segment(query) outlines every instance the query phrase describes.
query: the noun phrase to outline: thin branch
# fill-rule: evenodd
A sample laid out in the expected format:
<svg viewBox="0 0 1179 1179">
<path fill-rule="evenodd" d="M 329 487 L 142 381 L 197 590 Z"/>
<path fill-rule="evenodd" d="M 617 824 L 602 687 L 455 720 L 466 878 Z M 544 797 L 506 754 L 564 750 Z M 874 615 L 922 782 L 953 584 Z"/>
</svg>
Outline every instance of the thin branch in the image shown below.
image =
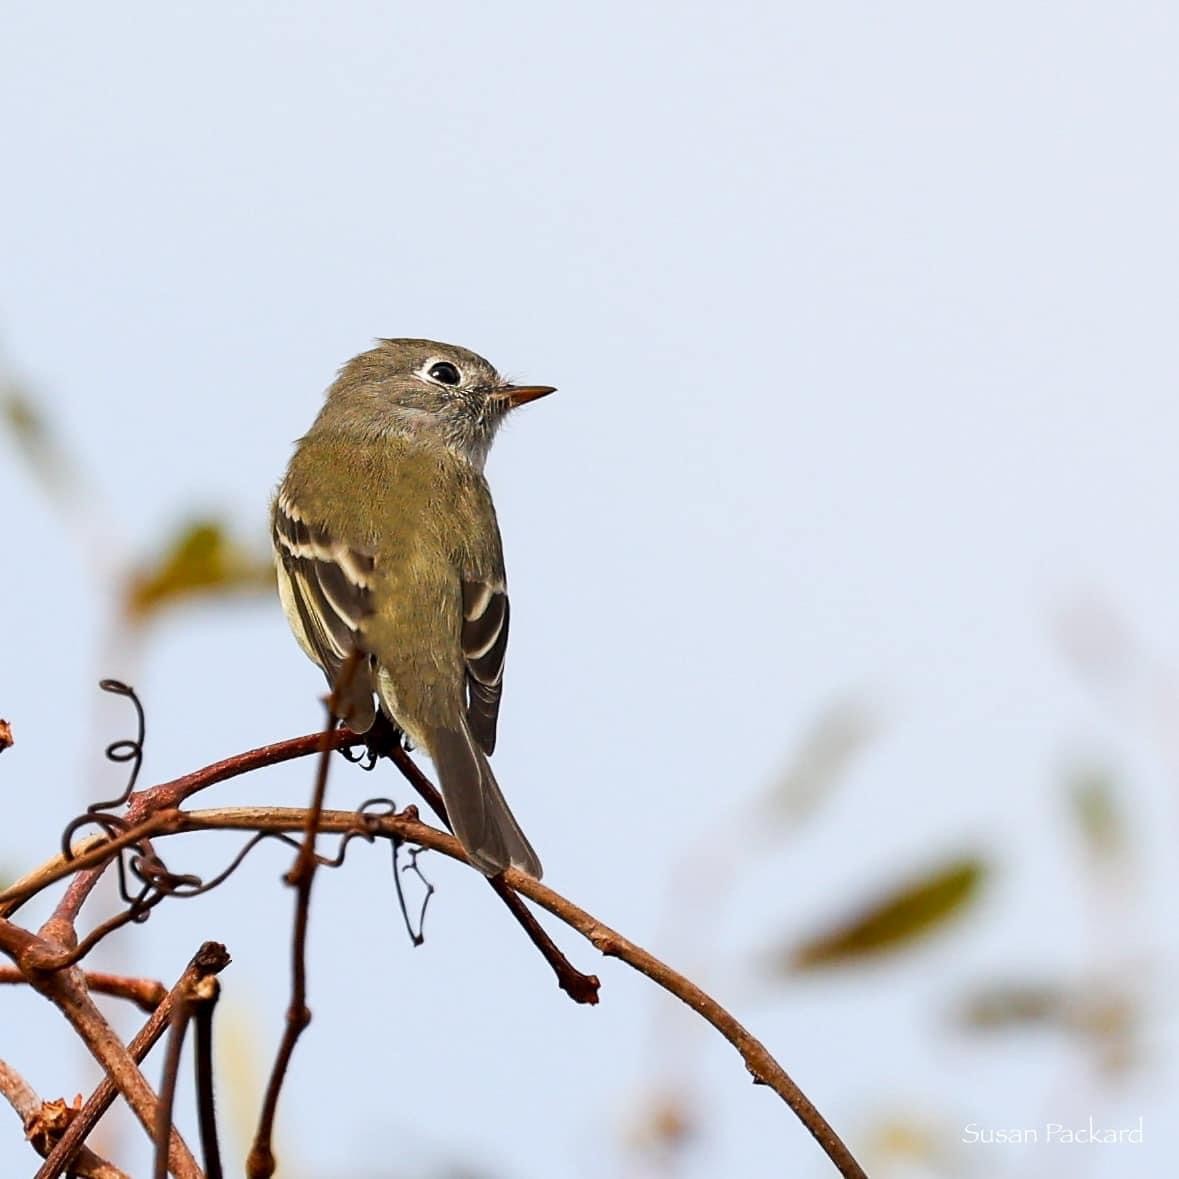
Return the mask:
<svg viewBox="0 0 1179 1179">
<path fill-rule="evenodd" d="M 223 945 L 207 941 L 199 949 L 180 978 L 128 1046 L 127 1052 L 136 1064 L 140 1064 L 169 1026 L 173 1007 L 188 990 L 200 980 L 217 974 L 229 964 L 230 958 Z M 112 1078 L 108 1073 L 86 1102 L 36 1175 L 34 1179 L 57 1179 L 71 1163 L 71 1158 L 116 1098 L 118 1090 Z"/>
<path fill-rule="evenodd" d="M 26 901 L 61 878 L 79 873 L 43 931 L 54 934 L 53 940 L 69 942 L 67 930 L 72 928 L 82 904 L 117 851 L 136 842 L 142 835 L 126 834 L 116 837 L 96 836 L 81 843 L 72 859 L 56 857 L 0 892 L 0 916 L 9 917 Z M 131 795 L 124 821 L 133 827 L 149 816 L 176 807 L 200 790 L 254 770 L 318 752 L 324 739 L 322 732 L 271 744 L 224 760 L 184 776 Z M 498 876 L 489 883 L 554 971 L 561 989 L 577 1002 L 592 1004 L 598 1002 L 599 979 L 576 970 L 510 888 Z M 400 746 L 395 741 L 382 750 L 445 823 L 445 808 L 437 791 Z M 341 750 L 364 744 L 367 737 L 337 728 L 331 735 L 331 748 Z M 93 867 L 96 871 L 82 875 L 81 870 Z"/>
<path fill-rule="evenodd" d="M 59 854 L 32 870 L 0 893 L 0 918 L 9 918 L 27 901 L 60 880 L 86 871 L 96 865 L 107 865 L 121 849 L 137 841 L 142 835 L 124 833 L 118 836 L 96 835 L 82 841 L 73 850 L 73 857 L 67 858 Z"/>
<path fill-rule="evenodd" d="M 736 1018 L 697 985 L 554 890 L 515 868 L 503 873 L 507 884 L 582 935 L 604 955 L 618 958 L 696 1011 L 738 1051 L 755 1082 L 771 1088 L 810 1132 L 845 1179 L 867 1179 L 864 1172 L 841 1139 L 767 1049 Z M 288 831 L 305 829 L 309 812 L 302 808 L 244 807 L 178 813 L 171 831 L 219 830 Z M 366 816 L 366 828 L 371 834 L 395 838 L 432 849 L 461 862 L 469 862 L 455 837 L 426 825 L 412 812 Z M 354 812 L 322 811 L 317 828 L 322 832 L 346 833 L 356 829 L 357 816 Z"/>
<path fill-rule="evenodd" d="M 181 993 L 177 1003 L 173 1006 L 157 1105 L 154 1131 L 155 1151 L 153 1179 L 168 1179 L 168 1170 L 170 1137 L 173 1127 L 173 1109 L 183 1043 L 192 1012 L 190 992 Z"/>
<path fill-rule="evenodd" d="M 279 1097 L 296 1043 L 312 1018 L 307 1003 L 306 944 L 312 887 L 317 866 L 315 846 L 324 805 L 332 748 L 332 737 L 337 725 L 337 702 L 355 674 L 360 656 L 354 651 L 338 672 L 336 682 L 326 704 L 326 723 L 320 742 L 320 750 L 311 806 L 307 810 L 303 826 L 304 838 L 285 881 L 297 891 L 291 943 L 291 991 L 284 1030 L 267 1085 L 257 1128 L 247 1159 L 246 1172 L 249 1179 L 269 1179 L 277 1168 L 272 1146 L 274 1125 Z"/>
<path fill-rule="evenodd" d="M 213 1046 L 213 1015 L 220 992 L 220 986 L 216 978 L 210 976 L 199 981 L 193 988 L 193 1019 L 195 1026 L 194 1065 L 196 1098 L 199 1130 L 203 1153 L 206 1179 L 223 1179 L 214 1095 Z"/>
<path fill-rule="evenodd" d="M 125 1046 L 98 1009 L 86 990 L 82 972 L 74 967 L 34 974 L 30 980 L 65 1016 L 101 1067 L 111 1078 L 150 1138 L 154 1136 L 157 1098 Z M 170 1167 L 177 1179 L 202 1179 L 199 1167 L 179 1133 L 173 1130 L 170 1136 Z"/>
<path fill-rule="evenodd" d="M 199 791 L 224 781 L 268 766 L 303 757 L 322 753 L 325 745 L 333 751 L 351 748 L 365 744 L 364 736 L 340 727 L 329 732 L 319 731 L 257 748 L 228 758 L 178 778 L 132 795 L 128 818 L 134 813 L 143 814 L 163 808 L 178 806 Z"/>
<path fill-rule="evenodd" d="M 560 988 L 579 1004 L 596 1005 L 599 1001 L 600 981 L 596 975 L 588 975 L 578 971 L 556 945 L 505 881 L 502 875 L 485 878 L 555 973 Z M 440 793 L 409 756 L 398 740 L 381 749 L 449 830 L 450 822 Z"/>
<path fill-rule="evenodd" d="M 115 838 L 101 837 L 85 842 L 71 861 L 60 857 L 42 866 L 0 894 L 0 916 L 6 916 L 47 885 L 81 869 L 101 871 L 119 849 L 151 837 L 203 829 L 234 829 L 254 831 L 356 832 L 361 821 L 364 833 L 395 837 L 432 848 L 461 861 L 466 859 L 455 839 L 420 822 L 415 812 L 389 816 L 367 815 L 361 820 L 352 812 L 323 812 L 315 823 L 315 814 L 323 799 L 310 809 L 282 808 L 236 808 L 187 813 L 169 809 L 204 787 L 259 767 L 319 750 L 348 748 L 362 743 L 364 739 L 343 729 L 266 746 L 132 796 L 125 821 L 138 824 Z M 733 1044 L 756 1081 L 772 1088 L 800 1119 L 846 1178 L 863 1179 L 864 1173 L 840 1139 L 766 1049 L 740 1023 L 695 984 L 546 886 L 513 868 L 497 878 L 508 891 L 526 896 L 579 932 L 606 955 L 618 957 L 693 1008 Z M 53 968 L 53 961 L 43 940 L 0 920 L 0 946 L 25 967 Z M 291 1046 L 309 1015 L 293 993 L 287 1028 Z M 391 755 L 411 782 L 426 781 L 407 756 Z M 256 1175 L 273 1174 L 273 1159 L 259 1153 Z M 298 861 L 289 878 L 298 884 Z M 321 758 L 321 775 L 326 775 L 326 752 Z M 295 941 L 301 935 L 297 911 Z"/>
<path fill-rule="evenodd" d="M 133 1002 L 145 1012 L 150 1013 L 167 997 L 168 990 L 162 983 L 156 980 L 118 975 L 95 971 L 85 971 L 86 985 L 92 993 L 104 994 Z M 28 980 L 16 967 L 0 966 L 0 985 L 11 984 L 27 984 Z"/>
<path fill-rule="evenodd" d="M 39 1113 L 43 1103 L 37 1094 L 21 1075 L 5 1062 L 0 1059 L 0 1092 L 21 1119 L 26 1124 Z"/>
<path fill-rule="evenodd" d="M 77 949 L 76 919 L 81 908 L 98 883 L 107 865 L 103 863 L 101 867 L 74 876 L 61 900 L 38 932 L 42 937 L 69 949 Z"/>
<path fill-rule="evenodd" d="M 0 1093 L 9 1103 L 21 1119 L 26 1137 L 40 1155 L 45 1156 L 77 1116 L 78 1111 L 61 1100 L 43 1102 L 29 1084 L 4 1061 L 0 1061 Z M 82 1147 L 73 1164 L 73 1174 L 82 1179 L 131 1179 L 125 1173 L 86 1147 Z"/>
<path fill-rule="evenodd" d="M 194 772 L 131 795 L 123 821 L 133 827 L 149 816 L 178 806 L 198 791 L 255 770 L 320 752 L 324 738 L 323 733 L 319 732 L 268 745 L 222 760 Z M 97 835 L 81 842 L 72 858 L 56 856 L 0 892 L 0 917 L 9 917 L 29 899 L 57 881 L 90 867 L 109 863 L 115 851 L 134 843 L 143 836 L 109 838 L 104 835 Z M 329 737 L 331 748 L 341 750 L 364 744 L 364 737 L 345 729 L 336 729 Z"/>
<path fill-rule="evenodd" d="M 143 838 L 142 826 L 138 833 L 128 832 L 116 837 L 96 836 L 81 843 L 72 859 L 58 856 L 0 892 L 0 917 L 9 917 L 29 899 L 61 878 L 79 873 L 42 932 L 65 944 L 72 944 L 70 937 L 79 909 L 117 852 Z M 189 774 L 131 795 L 124 821 L 133 828 L 148 817 L 178 806 L 200 790 L 256 769 L 319 752 L 325 739 L 322 732 L 275 743 L 226 759 Z M 500 876 L 488 881 L 553 970 L 560 988 L 578 1003 L 595 1004 L 598 1000 L 599 979 L 576 970 Z M 445 809 L 438 792 L 395 740 L 382 750 L 445 823 Z M 334 729 L 329 739 L 332 749 L 343 750 L 365 744 L 366 737 L 344 729 Z"/>
</svg>

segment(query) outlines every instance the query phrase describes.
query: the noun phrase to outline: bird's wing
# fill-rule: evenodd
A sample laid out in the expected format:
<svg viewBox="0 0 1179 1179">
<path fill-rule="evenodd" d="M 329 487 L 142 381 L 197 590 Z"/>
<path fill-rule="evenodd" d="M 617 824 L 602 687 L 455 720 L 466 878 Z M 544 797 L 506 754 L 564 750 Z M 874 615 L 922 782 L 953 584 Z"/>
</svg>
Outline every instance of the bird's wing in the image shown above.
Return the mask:
<svg viewBox="0 0 1179 1179">
<path fill-rule="evenodd" d="M 353 651 L 364 652 L 363 622 L 373 610 L 374 556 L 333 538 L 324 526 L 311 523 L 285 489 L 275 501 L 272 520 L 274 545 L 277 552 L 280 595 L 292 629 L 308 655 L 321 666 L 330 683 L 334 685 L 341 666 Z M 356 678 L 353 707 L 341 713 L 353 728 L 366 729 L 372 720 L 371 688 L 366 674 Z"/>
<path fill-rule="evenodd" d="M 463 616 L 461 639 L 465 659 L 468 696 L 468 720 L 473 736 L 488 756 L 494 751 L 509 627 L 509 602 L 504 584 L 478 580 L 463 580 Z"/>
</svg>

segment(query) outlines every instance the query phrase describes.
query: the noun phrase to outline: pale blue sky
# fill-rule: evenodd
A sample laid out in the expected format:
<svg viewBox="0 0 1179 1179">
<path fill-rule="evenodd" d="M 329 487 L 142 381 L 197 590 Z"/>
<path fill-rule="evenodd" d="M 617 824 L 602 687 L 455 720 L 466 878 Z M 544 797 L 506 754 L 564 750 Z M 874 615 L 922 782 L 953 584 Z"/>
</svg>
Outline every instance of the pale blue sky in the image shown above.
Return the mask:
<svg viewBox="0 0 1179 1179">
<path fill-rule="evenodd" d="M 133 552 L 147 551 L 194 509 L 220 512 L 260 539 L 269 492 L 337 366 L 377 335 L 426 335 L 470 345 L 516 377 L 561 387 L 505 430 L 490 461 L 513 589 L 513 635 L 497 772 L 556 886 L 654 950 L 689 955 L 856 1146 L 883 1109 L 918 1110 L 952 1137 L 962 1125 L 1146 1116 L 1147 1145 L 1132 1152 L 968 1154 L 978 1175 L 1152 1176 L 1174 1154 L 1176 790 L 1174 667 L 1179 663 L 1176 426 L 1178 12 L 1172 4 L 403 5 L 10 5 L 0 19 L 5 178 L 0 197 L 0 333 L 7 367 L 34 388 L 100 486 Z M 440 1160 L 481 1160 L 488 1174 L 534 1179 L 644 1173 L 621 1152 L 625 1125 L 661 1067 L 649 1048 L 660 997 L 565 937 L 576 961 L 604 977 L 600 1009 L 573 1008 L 478 882 L 442 864 L 427 948 L 410 952 L 390 902 L 383 853 L 321 883 L 312 938 L 315 1023 L 299 1047 L 281 1129 L 302 1176 L 411 1174 Z M 104 609 L 79 552 L 4 444 L 0 472 L 6 550 L 0 702 L 20 741 L 0 762 L 0 789 L 29 812 L 0 845 L 11 869 L 48 856 L 101 744 L 91 730 L 94 679 L 132 665 L 126 652 L 98 655 Z M 150 716 L 149 779 L 316 725 L 320 684 L 271 605 L 175 616 L 159 628 L 136 673 Z M 669 874 L 684 851 L 771 780 L 821 709 L 849 693 L 874 702 L 879 735 L 814 822 L 770 858 L 727 846 L 742 872 L 715 946 L 666 945 Z M 759 982 L 752 964 L 770 941 L 811 931 L 907 869 L 964 846 L 996 850 L 1006 871 L 970 924 L 902 960 L 782 989 Z M 999 975 L 1078 976 L 1095 965 L 1143 973 L 1151 1067 L 1111 1091 L 1086 1084 L 1082 1059 L 1048 1038 L 983 1045 L 946 1035 L 943 1009 L 969 984 Z M 226 1005 L 262 1021 L 249 1047 L 264 1068 L 281 1021 L 289 908 L 278 851 L 262 853 L 236 886 L 122 938 L 123 954 L 168 979 L 209 935 L 229 944 Z M 829 1174 L 806 1135 L 717 1044 L 692 1057 L 709 1119 L 686 1176 Z M 1073 758 L 1107 762 L 1122 777 L 1139 860 L 1117 946 L 1096 938 L 1057 786 Z M 1076 600 L 1104 603 L 1139 636 L 1150 667 L 1093 694 L 1053 641 L 1053 617 Z M 71 1057 L 44 1053 L 36 999 L 9 994 L 4 1054 L 52 1097 L 84 1085 Z M 303 801 L 310 768 L 296 765 L 217 792 L 217 800 Z M 16 1123 L 0 1117 L 0 1172 L 28 1166 Z M 379 788 L 341 762 L 331 792 L 343 806 Z"/>
</svg>

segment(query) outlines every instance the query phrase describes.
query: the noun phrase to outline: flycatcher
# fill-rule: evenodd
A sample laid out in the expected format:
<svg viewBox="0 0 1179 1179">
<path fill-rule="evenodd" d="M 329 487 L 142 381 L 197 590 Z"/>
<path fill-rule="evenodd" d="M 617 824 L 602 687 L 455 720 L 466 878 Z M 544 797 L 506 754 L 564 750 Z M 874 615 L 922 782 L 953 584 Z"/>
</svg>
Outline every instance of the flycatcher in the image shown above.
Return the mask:
<svg viewBox="0 0 1179 1179">
<path fill-rule="evenodd" d="M 509 410 L 555 391 L 552 387 L 509 385 L 484 358 L 460 347 L 416 339 L 388 339 L 343 366 L 312 429 L 299 442 L 273 504 L 272 527 L 281 602 L 295 638 L 333 686 L 346 662 L 350 671 L 338 688 L 340 718 L 357 732 L 370 730 L 378 708 L 434 762 L 453 831 L 478 869 L 491 876 L 510 864 L 540 878 L 541 864 L 508 807 L 487 760 L 495 746 L 509 618 L 501 537 L 483 467 L 496 430 Z"/>
</svg>

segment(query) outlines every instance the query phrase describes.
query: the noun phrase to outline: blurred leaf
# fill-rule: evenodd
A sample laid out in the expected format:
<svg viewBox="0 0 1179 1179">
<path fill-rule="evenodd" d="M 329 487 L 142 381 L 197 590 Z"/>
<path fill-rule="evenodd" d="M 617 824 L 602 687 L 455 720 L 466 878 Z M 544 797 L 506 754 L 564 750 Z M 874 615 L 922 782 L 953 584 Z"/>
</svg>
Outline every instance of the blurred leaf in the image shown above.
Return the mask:
<svg viewBox="0 0 1179 1179">
<path fill-rule="evenodd" d="M 1116 799 L 1116 787 L 1112 774 L 1098 769 L 1092 769 L 1076 775 L 1069 788 L 1069 799 L 1073 815 L 1085 840 L 1087 848 L 1096 859 L 1107 862 L 1120 857 L 1125 850 L 1125 829 Z"/>
<path fill-rule="evenodd" d="M 966 1026 L 977 1031 L 1001 1031 L 1023 1026 L 1052 1024 L 1057 1025 L 1064 1023 L 1072 998 L 1063 987 L 1050 984 L 1023 983 L 1019 984 L 999 984 L 979 991 L 968 999 L 962 1006 L 959 1019 Z"/>
<path fill-rule="evenodd" d="M 975 897 L 990 869 L 979 857 L 956 859 L 913 882 L 905 884 L 867 907 L 848 921 L 786 952 L 782 957 L 782 969 L 796 971 L 836 965 L 845 965 L 882 952 L 897 950 L 930 933 L 962 914 Z"/>
<path fill-rule="evenodd" d="M 227 1111 L 227 1121 L 241 1157 L 245 1157 L 251 1144 L 261 1106 L 262 1087 L 266 1080 L 267 1049 L 260 1039 L 259 1031 L 262 1021 L 260 1010 L 240 997 L 221 1001 L 218 1008 L 215 1041 L 216 1056 L 219 1063 L 217 1078 L 219 1108 Z"/>
<path fill-rule="evenodd" d="M 895 1114 L 881 1118 L 865 1136 L 867 1153 L 891 1166 L 901 1162 L 930 1163 L 942 1161 L 944 1152 L 935 1126 L 920 1119 L 919 1115 Z"/>
<path fill-rule="evenodd" d="M 30 400 L 18 390 L 11 387 L 5 391 L 3 402 L 3 410 L 6 423 L 19 443 L 28 446 L 42 445 L 46 435 L 45 422 Z"/>
<path fill-rule="evenodd" d="M 157 561 L 131 574 L 125 593 L 125 610 L 132 621 L 144 622 L 164 608 L 185 600 L 272 590 L 274 582 L 273 563 L 269 556 L 247 550 L 229 538 L 220 522 L 202 521 L 182 527 Z"/>
<path fill-rule="evenodd" d="M 863 702 L 855 700 L 836 701 L 819 715 L 803 738 L 791 763 L 766 792 L 762 800 L 763 814 L 777 824 L 787 825 L 798 822 L 835 786 L 846 773 L 851 762 L 871 740 L 876 730 L 875 718 Z"/>
<path fill-rule="evenodd" d="M 668 1090 L 653 1093 L 644 1101 L 635 1103 L 635 1119 L 627 1135 L 631 1148 L 639 1153 L 667 1157 L 683 1150 L 699 1132 L 698 1119 L 692 1103 L 686 1094 Z"/>
<path fill-rule="evenodd" d="M 1141 1062 L 1142 1057 L 1139 1033 L 1141 1014 L 1140 1006 L 1131 995 L 1118 991 L 1105 991 L 1085 996 L 1077 1005 L 1073 1015 L 1072 1028 L 1090 1043 L 1096 1053 L 1098 1065 L 1108 1076 L 1125 1073 Z"/>
<path fill-rule="evenodd" d="M 1030 1028 L 1053 1029 L 1071 1036 L 1095 1054 L 1098 1066 L 1108 1074 L 1122 1073 L 1137 1063 L 1139 1055 L 1136 1039 L 1140 1015 L 1140 1005 L 1131 994 L 1122 989 L 1091 984 L 1079 987 L 1029 982 L 998 984 L 978 991 L 961 1006 L 959 1021 L 970 1030 L 985 1032 L 1007 1032 Z"/>
<path fill-rule="evenodd" d="M 0 392 L 0 416 L 18 448 L 48 492 L 55 497 L 60 497 L 70 488 L 78 484 L 77 468 L 56 437 L 47 420 L 31 396 L 17 386 L 9 384 Z"/>
<path fill-rule="evenodd" d="M 14 745 L 14 740 L 10 724 L 2 718 L 0 718 L 0 752 Z"/>
</svg>

